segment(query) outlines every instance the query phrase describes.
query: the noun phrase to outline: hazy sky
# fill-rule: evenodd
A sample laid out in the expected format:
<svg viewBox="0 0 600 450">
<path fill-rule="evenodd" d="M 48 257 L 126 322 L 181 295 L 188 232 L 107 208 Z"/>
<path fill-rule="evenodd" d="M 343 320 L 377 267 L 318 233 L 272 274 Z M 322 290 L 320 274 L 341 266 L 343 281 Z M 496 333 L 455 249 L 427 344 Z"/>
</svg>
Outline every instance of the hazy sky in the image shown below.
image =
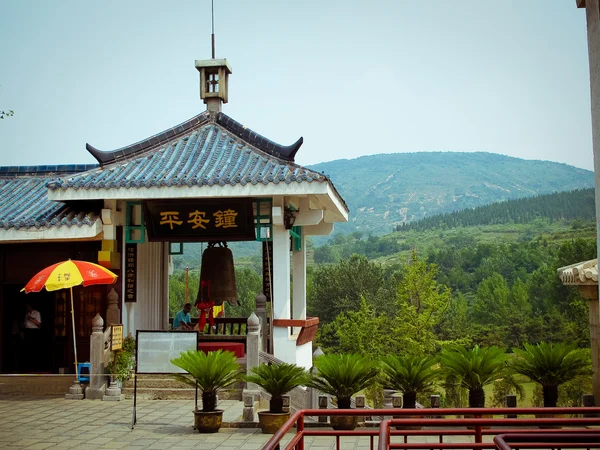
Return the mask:
<svg viewBox="0 0 600 450">
<path fill-rule="evenodd" d="M 276 142 L 287 145 L 304 135 L 305 142 L 295 160 L 302 165 L 379 153 L 437 151 L 484 151 L 525 158 L 557 161 L 588 169 L 593 168 L 585 12 L 571 0 L 430 0 L 354 0 L 215 0 L 217 58 L 227 58 L 233 68 L 226 114 Z M 14 109 L 15 116 L 0 121 L 0 165 L 95 163 L 84 147 L 87 142 L 102 150 L 112 150 L 136 142 L 191 118 L 206 109 L 199 97 L 199 77 L 193 60 L 210 58 L 210 0 L 170 1 L 0 0 L 0 110 Z"/>
</svg>

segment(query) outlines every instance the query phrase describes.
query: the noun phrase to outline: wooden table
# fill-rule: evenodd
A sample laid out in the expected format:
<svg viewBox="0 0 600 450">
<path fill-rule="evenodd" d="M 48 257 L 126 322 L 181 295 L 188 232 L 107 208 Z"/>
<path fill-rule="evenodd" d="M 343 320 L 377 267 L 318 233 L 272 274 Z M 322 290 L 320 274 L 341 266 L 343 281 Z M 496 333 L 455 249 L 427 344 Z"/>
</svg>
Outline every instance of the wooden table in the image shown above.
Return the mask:
<svg viewBox="0 0 600 450">
<path fill-rule="evenodd" d="M 245 356 L 244 347 L 244 343 L 221 341 L 216 341 L 202 342 L 202 341 L 198 343 L 198 350 L 202 351 L 206 353 L 213 351 L 216 351 L 220 349 L 224 351 L 230 351 L 234 353 L 237 358 L 242 358 Z"/>
</svg>

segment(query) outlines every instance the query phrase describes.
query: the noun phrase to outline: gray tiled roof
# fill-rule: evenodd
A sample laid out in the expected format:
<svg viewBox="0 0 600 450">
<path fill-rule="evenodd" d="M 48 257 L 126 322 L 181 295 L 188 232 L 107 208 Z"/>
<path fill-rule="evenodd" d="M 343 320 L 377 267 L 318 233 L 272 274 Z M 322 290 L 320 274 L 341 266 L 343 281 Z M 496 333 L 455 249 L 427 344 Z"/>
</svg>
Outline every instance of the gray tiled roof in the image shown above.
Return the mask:
<svg viewBox="0 0 600 450">
<path fill-rule="evenodd" d="M 329 182 L 327 176 L 293 163 L 293 159 L 302 142 L 302 138 L 290 146 L 281 146 L 248 129 L 222 113 L 211 115 L 205 112 L 178 126 L 133 145 L 110 152 L 101 152 L 88 145 L 88 149 L 102 165 L 94 170 L 54 180 L 48 184 L 50 189 L 93 189 L 203 186 L 221 185 L 320 182 Z"/>
<path fill-rule="evenodd" d="M 580 285 L 589 284 L 598 285 L 598 258 L 591 260 L 577 263 L 557 269 L 558 274 L 563 284 L 568 285 Z"/>
<path fill-rule="evenodd" d="M 89 205 L 75 204 L 69 204 L 48 200 L 47 195 L 47 183 L 52 177 L 95 168 L 98 165 L 84 165 L 76 166 L 63 166 L 9 167 L 0 167 L 0 229 L 27 229 L 34 228 L 39 229 L 66 226 L 93 226 L 99 218 L 100 210 Z"/>
</svg>

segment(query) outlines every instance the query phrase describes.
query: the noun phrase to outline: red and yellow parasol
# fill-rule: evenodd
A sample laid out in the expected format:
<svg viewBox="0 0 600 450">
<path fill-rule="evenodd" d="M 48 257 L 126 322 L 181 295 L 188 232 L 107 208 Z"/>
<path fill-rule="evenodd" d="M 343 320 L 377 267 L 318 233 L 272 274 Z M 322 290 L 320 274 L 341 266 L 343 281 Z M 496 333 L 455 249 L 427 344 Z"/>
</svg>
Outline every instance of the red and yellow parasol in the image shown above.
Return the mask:
<svg viewBox="0 0 600 450">
<path fill-rule="evenodd" d="M 25 293 L 40 292 L 44 287 L 48 291 L 53 291 L 66 288 L 70 288 L 71 300 L 71 308 L 73 335 L 75 366 L 75 372 L 77 375 L 77 355 L 75 325 L 72 287 L 81 285 L 85 286 L 116 283 L 117 275 L 104 267 L 97 264 L 85 261 L 75 260 L 69 260 L 54 264 L 38 272 L 26 285 L 21 291 L 25 291 Z"/>
</svg>

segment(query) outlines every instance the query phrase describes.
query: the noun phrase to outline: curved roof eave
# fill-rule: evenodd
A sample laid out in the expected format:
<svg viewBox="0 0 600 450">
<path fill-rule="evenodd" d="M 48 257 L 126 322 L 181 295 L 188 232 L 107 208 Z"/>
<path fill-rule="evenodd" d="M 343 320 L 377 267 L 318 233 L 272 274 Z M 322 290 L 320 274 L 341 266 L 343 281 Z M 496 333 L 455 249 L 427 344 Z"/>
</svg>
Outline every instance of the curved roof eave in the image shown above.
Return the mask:
<svg viewBox="0 0 600 450">
<path fill-rule="evenodd" d="M 9 243 L 44 241 L 70 241 L 77 240 L 81 241 L 100 240 L 102 239 L 103 224 L 100 218 L 90 225 L 74 226 L 60 226 L 42 227 L 38 228 L 34 227 L 17 229 L 12 228 L 6 229 L 0 229 L 0 242 Z"/>
</svg>

